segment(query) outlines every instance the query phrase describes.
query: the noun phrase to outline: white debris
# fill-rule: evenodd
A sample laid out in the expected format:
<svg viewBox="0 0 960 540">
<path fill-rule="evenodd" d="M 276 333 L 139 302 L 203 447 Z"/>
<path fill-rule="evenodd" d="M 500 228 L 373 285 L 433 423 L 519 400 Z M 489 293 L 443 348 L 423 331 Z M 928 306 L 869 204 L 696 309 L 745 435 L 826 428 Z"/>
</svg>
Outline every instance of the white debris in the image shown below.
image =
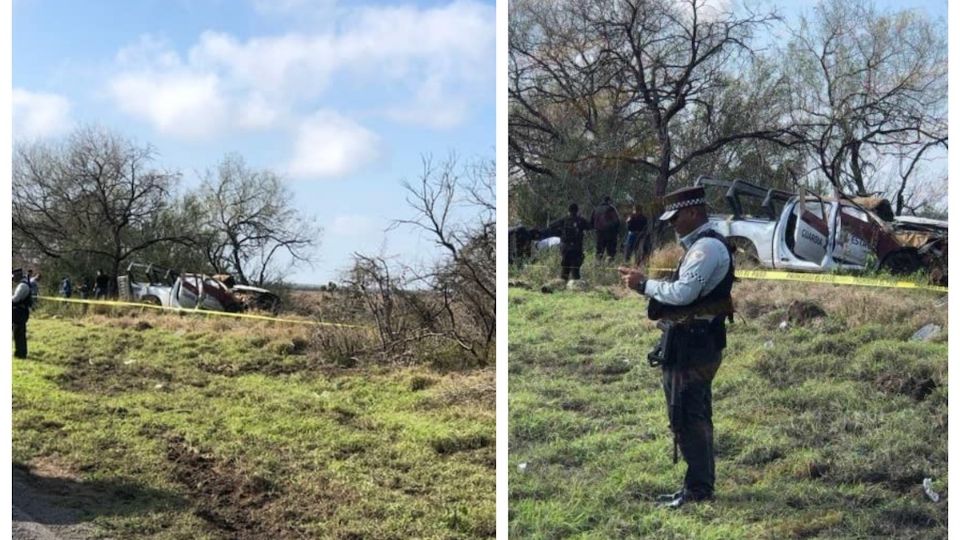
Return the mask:
<svg viewBox="0 0 960 540">
<path fill-rule="evenodd" d="M 924 326 L 917 331 L 911 338 L 911 340 L 918 341 L 929 341 L 938 335 L 942 328 L 938 325 L 930 323 Z"/>
<path fill-rule="evenodd" d="M 787 320 L 785 320 L 781 322 L 778 327 L 781 330 L 785 330 L 787 329 L 789 325 Z"/>
<path fill-rule="evenodd" d="M 526 462 L 522 462 L 518 464 L 518 469 L 520 472 L 524 472 L 526 469 L 528 464 Z"/>
<path fill-rule="evenodd" d="M 576 279 L 574 280 L 569 280 L 566 284 L 567 290 L 572 291 L 585 291 L 589 289 L 589 285 L 582 279 Z"/>
<path fill-rule="evenodd" d="M 163 389 L 165 385 L 163 383 L 159 383 L 155 385 L 154 388 L 160 390 L 158 389 Z"/>
<path fill-rule="evenodd" d="M 767 340 L 763 345 L 764 348 L 767 349 L 773 349 L 775 346 L 773 340 Z"/>
<path fill-rule="evenodd" d="M 924 478 L 922 483 L 925 494 L 934 502 L 939 502 L 940 498 L 940 495 L 932 489 L 932 478 Z"/>
</svg>

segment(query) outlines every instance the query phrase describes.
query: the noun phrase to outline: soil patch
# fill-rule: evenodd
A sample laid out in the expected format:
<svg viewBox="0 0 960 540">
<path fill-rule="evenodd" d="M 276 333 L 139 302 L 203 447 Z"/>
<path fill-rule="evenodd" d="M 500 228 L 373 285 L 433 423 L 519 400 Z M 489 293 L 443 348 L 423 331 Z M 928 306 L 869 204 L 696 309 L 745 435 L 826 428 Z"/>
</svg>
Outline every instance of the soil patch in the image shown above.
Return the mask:
<svg viewBox="0 0 960 540">
<path fill-rule="evenodd" d="M 787 320 L 793 324 L 802 326 L 816 319 L 825 317 L 826 313 L 822 307 L 815 303 L 809 301 L 795 300 L 788 306 Z"/>
<path fill-rule="evenodd" d="M 357 495 L 341 486 L 322 477 L 319 481 L 324 485 L 315 490 L 323 496 L 311 498 L 299 493 L 295 504 L 284 499 L 285 495 L 280 487 L 270 480 L 244 470 L 242 465 L 231 460 L 218 459 L 211 452 L 195 447 L 179 436 L 173 436 L 168 439 L 167 459 L 174 465 L 174 478 L 186 488 L 195 507 L 194 513 L 226 537 L 237 539 L 308 537 L 298 526 L 315 519 L 333 516 L 338 505 L 349 504 L 357 500 Z"/>
<path fill-rule="evenodd" d="M 112 394 L 168 386 L 172 379 L 171 373 L 153 367 L 135 363 L 127 365 L 119 362 L 99 360 L 95 361 L 84 356 L 75 356 L 69 360 L 69 365 L 63 373 L 53 378 L 55 382 L 65 389 L 77 392 L 89 392 L 97 394 Z"/>
<path fill-rule="evenodd" d="M 175 479 L 186 487 L 197 507 L 195 513 L 218 530 L 229 533 L 232 538 L 265 538 L 276 530 L 257 516 L 275 499 L 276 493 L 271 483 L 262 478 L 245 474 L 233 463 L 219 461 L 209 454 L 188 444 L 182 437 L 174 436 L 168 442 L 167 458 L 175 465 Z"/>
</svg>

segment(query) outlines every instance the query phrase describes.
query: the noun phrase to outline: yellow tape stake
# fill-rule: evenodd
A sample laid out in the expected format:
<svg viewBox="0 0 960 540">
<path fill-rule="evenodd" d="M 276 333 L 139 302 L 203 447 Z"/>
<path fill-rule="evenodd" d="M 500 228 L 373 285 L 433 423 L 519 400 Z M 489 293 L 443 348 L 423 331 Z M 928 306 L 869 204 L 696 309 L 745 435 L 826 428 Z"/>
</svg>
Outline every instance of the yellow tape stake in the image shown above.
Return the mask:
<svg viewBox="0 0 960 540">
<path fill-rule="evenodd" d="M 368 326 L 318 321 L 313 321 L 293 319 L 287 319 L 250 314 L 224 312 L 192 308 L 192 309 L 161 306 L 152 304 L 128 302 L 64 298 L 60 297 L 38 296 L 43 300 L 69 303 L 93 305 L 118 306 L 155 309 L 180 313 L 198 313 L 207 315 L 254 319 L 285 323 L 352 328 L 371 328 Z"/>
</svg>

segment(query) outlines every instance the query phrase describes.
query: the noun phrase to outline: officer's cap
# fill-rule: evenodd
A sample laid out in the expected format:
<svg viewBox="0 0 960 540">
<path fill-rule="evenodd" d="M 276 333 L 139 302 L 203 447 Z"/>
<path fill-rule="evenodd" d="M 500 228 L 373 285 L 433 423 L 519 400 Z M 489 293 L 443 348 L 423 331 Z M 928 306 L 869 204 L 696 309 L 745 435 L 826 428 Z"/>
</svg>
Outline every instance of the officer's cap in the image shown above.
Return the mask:
<svg viewBox="0 0 960 540">
<path fill-rule="evenodd" d="M 664 196 L 663 200 L 665 212 L 658 218 L 663 221 L 671 219 L 676 214 L 678 210 L 687 207 L 706 205 L 706 201 L 704 188 L 700 186 L 694 186 L 680 189 L 667 194 Z"/>
<path fill-rule="evenodd" d="M 12 274 L 13 279 L 17 279 L 22 278 L 23 274 L 23 272 L 22 268 L 17 268 L 13 269 Z"/>
</svg>

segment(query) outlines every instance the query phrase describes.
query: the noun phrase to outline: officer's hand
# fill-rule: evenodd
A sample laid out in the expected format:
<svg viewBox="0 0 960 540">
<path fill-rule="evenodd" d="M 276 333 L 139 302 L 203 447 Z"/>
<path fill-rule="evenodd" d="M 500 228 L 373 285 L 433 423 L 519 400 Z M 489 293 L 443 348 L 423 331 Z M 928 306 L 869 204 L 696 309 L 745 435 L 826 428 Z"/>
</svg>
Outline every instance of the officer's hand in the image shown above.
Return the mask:
<svg viewBox="0 0 960 540">
<path fill-rule="evenodd" d="M 627 267 L 619 267 L 618 270 L 622 281 L 626 287 L 635 290 L 637 290 L 640 284 L 646 280 L 644 273 L 639 269 Z"/>
</svg>

